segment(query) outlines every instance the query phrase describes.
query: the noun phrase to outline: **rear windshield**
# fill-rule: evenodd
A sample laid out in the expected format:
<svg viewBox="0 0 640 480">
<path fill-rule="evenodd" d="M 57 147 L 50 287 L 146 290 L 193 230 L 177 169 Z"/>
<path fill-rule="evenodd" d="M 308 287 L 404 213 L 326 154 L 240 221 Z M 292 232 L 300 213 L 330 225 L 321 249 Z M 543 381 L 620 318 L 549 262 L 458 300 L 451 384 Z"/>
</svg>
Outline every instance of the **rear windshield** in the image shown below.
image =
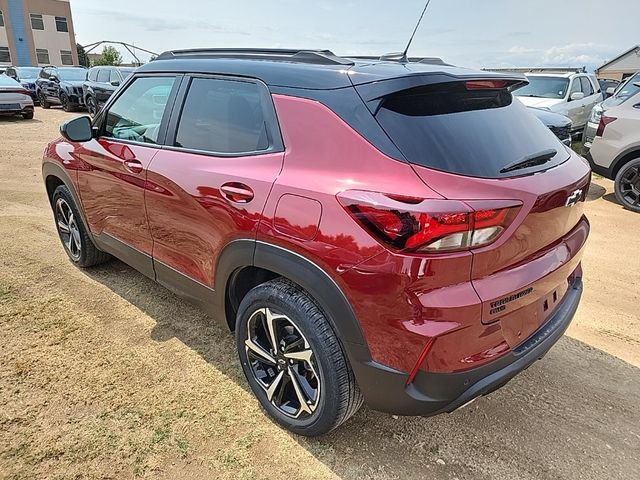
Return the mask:
<svg viewBox="0 0 640 480">
<path fill-rule="evenodd" d="M 563 145 L 543 124 L 506 90 L 478 90 L 468 91 L 462 82 L 414 88 L 387 96 L 375 117 L 409 162 L 443 171 L 477 177 L 496 178 L 527 174 L 552 167 L 566 160 L 569 156 Z M 514 168 L 521 161 L 527 168 Z M 536 164 L 526 163 L 528 159 L 537 159 Z M 549 158 L 542 163 L 540 156 Z"/>
</svg>

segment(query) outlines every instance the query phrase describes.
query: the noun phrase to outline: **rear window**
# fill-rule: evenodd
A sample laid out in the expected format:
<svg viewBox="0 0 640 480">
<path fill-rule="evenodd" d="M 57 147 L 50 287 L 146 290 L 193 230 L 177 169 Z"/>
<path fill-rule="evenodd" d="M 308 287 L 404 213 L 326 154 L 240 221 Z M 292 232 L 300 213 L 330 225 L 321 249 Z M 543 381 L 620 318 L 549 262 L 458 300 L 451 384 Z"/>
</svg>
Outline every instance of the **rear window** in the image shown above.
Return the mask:
<svg viewBox="0 0 640 480">
<path fill-rule="evenodd" d="M 463 82 L 418 87 L 393 94 L 384 99 L 375 117 L 409 162 L 443 171 L 477 177 L 494 178 L 526 174 L 549 168 L 566 160 L 569 156 L 564 147 L 545 126 L 505 89 L 487 90 L 467 90 Z M 512 168 L 516 164 L 530 160 L 544 154 L 550 159 L 535 166 L 530 161 L 525 168 Z"/>
</svg>

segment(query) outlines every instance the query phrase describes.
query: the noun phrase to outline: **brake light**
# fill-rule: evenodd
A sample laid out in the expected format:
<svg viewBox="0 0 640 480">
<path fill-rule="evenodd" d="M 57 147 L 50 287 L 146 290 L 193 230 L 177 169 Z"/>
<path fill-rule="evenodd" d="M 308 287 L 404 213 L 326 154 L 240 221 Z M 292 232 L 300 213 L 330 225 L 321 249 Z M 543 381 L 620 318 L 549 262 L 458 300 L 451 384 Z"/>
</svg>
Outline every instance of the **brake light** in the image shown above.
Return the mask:
<svg viewBox="0 0 640 480">
<path fill-rule="evenodd" d="M 617 120 L 617 117 L 612 117 L 604 115 L 601 115 L 596 135 L 601 137 L 604 133 L 606 126 L 616 120 Z"/>
<path fill-rule="evenodd" d="M 521 203 L 512 201 L 476 201 L 464 202 L 452 200 L 435 200 L 359 191 L 346 191 L 337 196 L 343 206 L 366 230 L 387 247 L 399 251 L 424 253 L 465 250 L 487 245 L 495 241 L 515 218 Z"/>
<path fill-rule="evenodd" d="M 8 93 L 17 94 L 28 95 L 30 94 L 28 90 L 24 89 L 7 89 L 5 90 L 0 90 L 0 93 Z"/>
<path fill-rule="evenodd" d="M 501 89 L 505 88 L 514 82 L 512 82 L 505 80 L 475 80 L 471 81 L 467 81 L 465 84 L 467 90 L 493 89 Z"/>
</svg>

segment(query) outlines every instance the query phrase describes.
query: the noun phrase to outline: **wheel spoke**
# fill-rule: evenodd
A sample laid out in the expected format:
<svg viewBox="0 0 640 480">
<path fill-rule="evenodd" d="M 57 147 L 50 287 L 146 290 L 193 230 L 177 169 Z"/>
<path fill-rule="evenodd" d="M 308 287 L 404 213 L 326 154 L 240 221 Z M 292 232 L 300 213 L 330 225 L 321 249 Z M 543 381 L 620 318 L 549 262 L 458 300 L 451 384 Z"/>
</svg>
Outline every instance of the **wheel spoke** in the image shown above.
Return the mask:
<svg viewBox="0 0 640 480">
<path fill-rule="evenodd" d="M 276 326 L 276 321 L 282 318 L 287 318 L 281 315 L 274 315 L 269 308 L 265 308 L 264 311 L 265 315 L 265 319 L 269 337 L 269 340 L 271 344 L 272 350 L 275 355 L 278 350 L 278 338 Z"/>
<path fill-rule="evenodd" d="M 284 371 L 280 371 L 278 374 L 266 390 L 267 397 L 269 401 L 271 401 L 276 390 L 280 384 L 284 375 Z"/>
<path fill-rule="evenodd" d="M 311 362 L 311 357 L 313 354 L 312 350 L 308 349 L 309 350 L 305 350 L 296 352 L 285 352 L 283 356 L 289 359 L 305 361 L 310 364 Z"/>
<path fill-rule="evenodd" d="M 80 251 L 81 247 L 81 242 L 79 230 L 76 228 L 72 228 L 71 231 L 71 235 L 72 237 L 78 252 Z"/>
<path fill-rule="evenodd" d="M 245 345 L 247 349 L 262 360 L 273 365 L 276 365 L 276 361 L 274 357 L 257 344 L 250 338 L 245 340 Z"/>
<path fill-rule="evenodd" d="M 58 220 L 58 227 L 60 232 L 62 233 L 69 234 L 70 232 L 70 231 L 67 224 L 65 224 L 62 220 Z"/>
<path fill-rule="evenodd" d="M 298 400 L 300 404 L 300 412 L 305 412 L 309 414 L 313 413 L 312 409 L 309 405 L 300 385 L 295 372 L 290 366 L 288 369 L 290 379 L 293 386 Z"/>
</svg>

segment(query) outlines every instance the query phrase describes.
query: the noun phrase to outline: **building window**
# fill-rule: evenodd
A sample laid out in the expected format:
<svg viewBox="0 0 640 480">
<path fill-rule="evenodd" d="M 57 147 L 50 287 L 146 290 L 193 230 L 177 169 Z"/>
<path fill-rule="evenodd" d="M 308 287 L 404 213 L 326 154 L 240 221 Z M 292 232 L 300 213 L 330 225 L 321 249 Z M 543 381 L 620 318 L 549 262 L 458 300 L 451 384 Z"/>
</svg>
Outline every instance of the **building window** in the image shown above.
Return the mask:
<svg viewBox="0 0 640 480">
<path fill-rule="evenodd" d="M 4 20 L 3 13 L 0 9 L 0 27 L 4 27 Z"/>
<path fill-rule="evenodd" d="M 68 28 L 67 21 L 66 17 L 57 17 L 56 15 L 55 20 L 56 26 L 56 30 L 59 32 L 68 32 Z"/>
<path fill-rule="evenodd" d="M 71 51 L 61 50 L 60 53 L 62 64 L 63 65 L 73 65 L 73 58 L 72 53 Z"/>
<path fill-rule="evenodd" d="M 11 63 L 11 59 L 10 52 L 8 48 L 9 47 L 0 47 L 0 62 Z"/>
<path fill-rule="evenodd" d="M 44 30 L 44 26 L 43 17 L 41 14 L 30 14 L 31 24 L 32 29 L 35 30 Z"/>
<path fill-rule="evenodd" d="M 36 49 L 36 53 L 37 59 L 38 64 L 50 64 L 49 53 L 47 49 Z"/>
</svg>

